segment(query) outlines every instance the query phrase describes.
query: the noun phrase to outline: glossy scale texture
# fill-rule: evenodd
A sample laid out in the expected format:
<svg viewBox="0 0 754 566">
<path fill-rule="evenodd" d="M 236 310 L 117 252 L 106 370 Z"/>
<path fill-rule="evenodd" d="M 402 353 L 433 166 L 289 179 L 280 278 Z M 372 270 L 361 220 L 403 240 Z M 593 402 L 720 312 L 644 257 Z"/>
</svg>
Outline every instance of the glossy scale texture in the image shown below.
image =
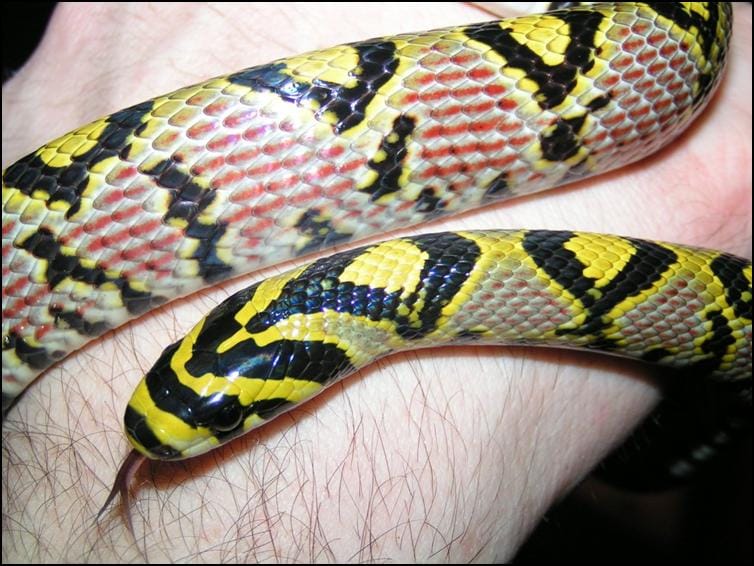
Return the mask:
<svg viewBox="0 0 754 566">
<path fill-rule="evenodd" d="M 281 60 L 214 79 L 122 110 L 60 137 L 8 167 L 3 175 L 3 399 L 13 399 L 45 368 L 98 335 L 155 306 L 232 275 L 342 242 L 558 185 L 632 162 L 665 145 L 685 127 L 713 93 L 724 65 L 730 26 L 730 5 L 722 3 L 625 4 L 564 10 L 541 15 L 372 40 Z"/>
</svg>

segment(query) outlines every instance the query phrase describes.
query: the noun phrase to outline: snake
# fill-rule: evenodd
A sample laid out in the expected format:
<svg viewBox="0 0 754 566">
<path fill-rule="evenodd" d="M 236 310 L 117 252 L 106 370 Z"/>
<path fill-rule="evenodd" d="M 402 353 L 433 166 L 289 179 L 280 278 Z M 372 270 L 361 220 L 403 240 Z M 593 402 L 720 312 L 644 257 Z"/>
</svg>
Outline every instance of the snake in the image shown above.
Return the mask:
<svg viewBox="0 0 754 566">
<path fill-rule="evenodd" d="M 13 163 L 3 173 L 3 406 L 17 398 L 41 372 L 91 340 L 164 303 L 241 273 L 383 232 L 548 189 L 632 163 L 667 145 L 699 115 L 721 81 L 732 23 L 730 3 L 621 3 L 563 8 L 543 14 L 369 40 L 286 58 L 202 82 L 111 114 L 64 135 Z M 520 229 L 450 232 L 389 240 L 325 257 L 241 290 L 212 310 L 184 338 L 167 347 L 136 388 L 125 412 L 125 431 L 133 449 L 122 466 L 103 511 L 118 492 L 127 501 L 129 478 L 144 459 L 177 460 L 205 453 L 262 424 L 377 359 L 396 351 L 454 343 L 523 344 L 592 349 L 679 369 L 731 387 L 740 403 L 751 405 L 751 262 L 727 253 L 641 239 L 581 232 Z"/>
</svg>

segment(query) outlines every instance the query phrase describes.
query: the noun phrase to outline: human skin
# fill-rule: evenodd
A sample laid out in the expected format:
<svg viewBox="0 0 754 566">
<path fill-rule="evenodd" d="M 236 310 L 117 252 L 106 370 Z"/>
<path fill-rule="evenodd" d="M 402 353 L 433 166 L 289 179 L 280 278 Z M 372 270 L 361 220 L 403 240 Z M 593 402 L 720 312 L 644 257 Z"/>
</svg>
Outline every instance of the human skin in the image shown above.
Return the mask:
<svg viewBox="0 0 754 566">
<path fill-rule="evenodd" d="M 581 479 L 653 407 L 659 393 L 645 366 L 594 354 L 526 348 L 458 347 L 396 355 L 370 366 L 280 419 L 209 454 L 185 462 L 148 464 L 135 478 L 132 509 L 136 541 L 115 510 L 94 521 L 129 446 L 121 430 L 122 415 L 132 389 L 163 348 L 183 335 L 200 317 L 229 294 L 283 268 L 277 267 L 239 278 L 168 305 L 98 339 L 47 372 L 30 387 L 3 422 L 3 561 L 49 561 L 253 561 L 504 561 L 510 558 L 550 505 Z M 3 87 L 3 167 L 60 134 L 100 116 L 186 84 L 295 53 L 374 36 L 478 21 L 489 17 L 469 4 L 445 4 L 441 10 L 427 10 L 426 5 L 363 5 L 348 11 L 338 4 L 118 5 L 70 5 L 57 8 L 42 44 L 27 65 Z M 653 157 L 610 174 L 400 233 L 461 229 L 516 228 L 579 229 L 717 248 L 751 258 L 751 6 L 738 4 L 728 72 L 708 110 L 680 139 Z"/>
</svg>

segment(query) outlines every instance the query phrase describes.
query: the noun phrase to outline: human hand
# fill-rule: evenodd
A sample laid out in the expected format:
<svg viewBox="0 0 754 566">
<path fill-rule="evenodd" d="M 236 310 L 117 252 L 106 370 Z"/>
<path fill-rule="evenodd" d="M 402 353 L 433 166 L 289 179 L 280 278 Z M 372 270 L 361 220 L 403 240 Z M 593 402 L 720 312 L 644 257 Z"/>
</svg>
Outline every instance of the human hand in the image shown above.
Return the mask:
<svg viewBox="0 0 754 566">
<path fill-rule="evenodd" d="M 5 560 L 138 561 L 143 548 L 151 560 L 257 561 L 372 560 L 504 560 L 510 556 L 550 504 L 586 473 L 648 410 L 658 394 L 640 365 L 586 354 L 518 348 L 453 348 L 394 356 L 363 371 L 275 422 L 211 454 L 184 463 L 156 464 L 137 477 L 134 514 L 137 544 L 114 514 L 105 515 L 98 528 L 93 521 L 128 447 L 121 430 L 122 412 L 133 387 L 162 349 L 180 336 L 217 302 L 263 275 L 259 272 L 174 303 L 105 336 L 52 369 L 30 388 L 5 421 L 3 433 L 3 550 Z M 486 17 L 468 5 L 449 5 L 429 14 L 424 6 L 367 5 L 345 13 L 342 5 L 153 5 L 61 5 L 34 59 L 3 90 L 3 160 L 5 165 L 48 140 L 94 118 L 179 86 L 301 51 L 379 35 L 475 21 Z M 730 65 L 720 91 L 696 125 L 668 149 L 634 166 L 550 193 L 537 195 L 420 228 L 424 231 L 519 227 L 590 230 L 718 248 L 751 257 L 751 7 L 738 7 Z"/>
</svg>

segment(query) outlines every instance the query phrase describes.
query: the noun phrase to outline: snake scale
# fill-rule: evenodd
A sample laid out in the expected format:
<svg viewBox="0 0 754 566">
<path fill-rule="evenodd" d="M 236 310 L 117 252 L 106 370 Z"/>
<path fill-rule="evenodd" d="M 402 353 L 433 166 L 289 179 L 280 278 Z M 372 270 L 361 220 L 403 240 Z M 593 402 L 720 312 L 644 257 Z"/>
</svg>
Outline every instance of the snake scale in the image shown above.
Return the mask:
<svg viewBox="0 0 754 566">
<path fill-rule="evenodd" d="M 158 305 L 234 275 L 351 240 L 560 185 L 633 162 L 668 144 L 700 112 L 721 80 L 730 32 L 731 9 L 728 3 L 629 3 L 572 8 L 540 15 L 371 40 L 292 57 L 213 79 L 116 112 L 54 140 L 8 167 L 3 174 L 3 402 L 14 399 L 40 372 L 97 336 Z M 456 342 L 537 344 L 597 349 L 710 376 L 714 380 L 738 384 L 741 398 L 750 404 L 751 356 L 751 263 L 724 253 L 631 238 L 564 231 L 512 230 L 455 232 L 392 240 L 333 255 L 261 282 L 230 297 L 196 325 L 186 337 L 167 348 L 136 389 L 125 413 L 126 432 L 136 451 L 123 466 L 112 495 L 122 490 L 139 454 L 156 459 L 178 459 L 201 454 L 253 428 L 377 358 L 394 351 Z"/>
</svg>

